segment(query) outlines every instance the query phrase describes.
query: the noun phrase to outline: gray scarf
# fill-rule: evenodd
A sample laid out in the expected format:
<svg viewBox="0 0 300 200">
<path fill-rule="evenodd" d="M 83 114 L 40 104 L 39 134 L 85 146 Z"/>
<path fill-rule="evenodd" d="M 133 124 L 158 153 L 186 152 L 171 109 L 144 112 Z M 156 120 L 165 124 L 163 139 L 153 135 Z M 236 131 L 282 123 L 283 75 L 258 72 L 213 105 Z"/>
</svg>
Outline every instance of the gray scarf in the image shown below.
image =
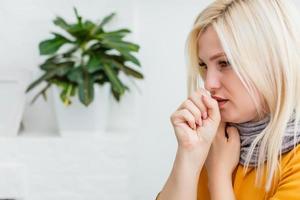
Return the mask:
<svg viewBox="0 0 300 200">
<path fill-rule="evenodd" d="M 240 136 L 241 145 L 240 154 L 240 158 L 239 163 L 243 165 L 245 165 L 246 161 L 246 157 L 249 151 L 250 151 L 250 147 L 252 143 L 259 133 L 260 133 L 265 129 L 268 124 L 270 120 L 270 116 L 268 114 L 265 118 L 259 121 L 255 122 L 233 123 L 229 123 L 227 124 L 237 128 L 239 132 Z M 282 154 L 287 152 L 293 149 L 294 147 L 294 135 L 293 130 L 294 132 L 295 111 L 289 121 L 287 125 L 283 141 L 281 151 L 282 149 Z M 257 145 L 254 150 L 249 163 L 249 166 L 254 166 L 254 167 L 258 165 L 257 161 L 258 159 L 258 150 L 259 146 Z M 295 137 L 296 144 L 300 143 L 300 132 L 299 130 L 296 134 L 296 139 Z"/>
</svg>

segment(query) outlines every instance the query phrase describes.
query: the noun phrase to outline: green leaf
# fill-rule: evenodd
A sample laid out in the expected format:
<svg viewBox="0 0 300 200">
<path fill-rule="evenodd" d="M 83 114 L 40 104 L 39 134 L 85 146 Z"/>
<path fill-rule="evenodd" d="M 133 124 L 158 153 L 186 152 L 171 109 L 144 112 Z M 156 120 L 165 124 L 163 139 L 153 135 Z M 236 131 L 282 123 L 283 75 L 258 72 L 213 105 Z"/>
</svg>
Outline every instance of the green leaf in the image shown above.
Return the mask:
<svg viewBox="0 0 300 200">
<path fill-rule="evenodd" d="M 83 75 L 83 82 L 79 84 L 78 89 L 79 94 L 79 98 L 81 102 L 82 103 L 86 106 L 87 106 L 93 101 L 94 95 L 94 84 L 93 80 L 87 72 L 84 72 Z"/>
<path fill-rule="evenodd" d="M 56 68 L 56 64 L 52 62 L 46 62 L 40 65 L 40 69 L 45 70 L 43 71 L 48 71 L 53 69 Z"/>
<path fill-rule="evenodd" d="M 91 55 L 89 60 L 87 64 L 87 68 L 89 73 L 93 73 L 99 70 L 103 69 L 103 65 L 101 61 L 101 58 L 100 57 L 95 55 Z"/>
<path fill-rule="evenodd" d="M 113 89 L 111 89 L 111 91 L 114 97 L 117 101 L 118 103 L 120 101 L 120 97 L 121 95 Z"/>
<path fill-rule="evenodd" d="M 125 95 L 123 94 L 121 94 L 114 90 L 112 86 L 111 88 L 111 92 L 113 95 L 113 96 L 117 102 L 119 102 L 121 98 L 122 95 Z M 130 90 L 129 89 L 125 84 L 124 87 L 126 90 Z"/>
<path fill-rule="evenodd" d="M 99 39 L 114 40 L 119 41 L 129 33 L 132 32 L 128 29 L 122 29 L 118 30 L 109 32 L 102 33 L 97 35 L 96 38 Z"/>
<path fill-rule="evenodd" d="M 96 25 L 91 21 L 87 20 L 86 20 L 83 25 L 85 30 L 88 30 L 90 32 L 94 29 Z"/>
<path fill-rule="evenodd" d="M 82 75 L 83 70 L 81 66 L 80 67 L 74 68 L 69 72 L 67 76 L 70 81 L 80 84 L 83 82 L 83 73 Z"/>
<path fill-rule="evenodd" d="M 89 34 L 91 28 L 91 24 L 90 22 L 86 22 L 84 25 L 76 23 L 77 24 L 68 24 L 64 19 L 60 17 L 55 17 L 57 18 L 53 21 L 56 26 L 58 26 L 63 29 L 68 33 L 77 39 L 76 43 L 81 43 L 83 39 L 87 37 Z"/>
<path fill-rule="evenodd" d="M 72 42 L 60 34 L 54 33 L 55 37 L 53 39 L 42 41 L 39 45 L 40 56 L 41 55 L 47 55 L 56 53 L 60 47 L 67 43 L 71 43 Z"/>
<path fill-rule="evenodd" d="M 79 15 L 77 10 L 74 6 L 73 10 L 74 8 L 74 12 L 77 19 L 79 25 L 83 24 L 82 23 L 82 17 L 80 16 Z"/>
<path fill-rule="evenodd" d="M 44 63 L 40 65 L 40 68 L 45 71 L 47 71 L 57 68 L 61 68 L 62 72 L 58 69 L 57 74 L 57 75 L 61 76 L 65 74 L 65 70 L 67 73 L 69 69 L 74 66 L 75 63 L 72 61 L 67 61 L 59 63 L 55 63 L 58 61 L 54 59 L 51 59 L 44 62 Z"/>
<path fill-rule="evenodd" d="M 98 42 L 91 45 L 91 46 L 86 49 L 86 53 L 89 54 L 97 53 L 101 54 L 105 54 L 105 51 L 107 51 L 111 49 L 111 48 L 104 47 L 100 42 Z"/>
<path fill-rule="evenodd" d="M 82 40 L 88 35 L 88 31 L 87 30 L 86 31 L 84 27 L 78 24 L 75 24 L 71 26 L 70 27 L 67 31 L 72 35 L 77 38 L 77 42 L 81 41 Z"/>
<path fill-rule="evenodd" d="M 56 72 L 54 68 L 53 70 L 51 70 L 47 72 L 39 78 L 30 84 L 26 90 L 26 94 L 28 92 L 38 85 L 42 82 L 47 80 L 55 76 L 56 74 Z"/>
<path fill-rule="evenodd" d="M 104 17 L 104 18 L 100 23 L 98 26 L 96 26 L 92 32 L 93 35 L 96 34 L 103 32 L 103 26 L 109 22 L 116 14 L 117 13 L 112 13 L 109 15 Z"/>
<path fill-rule="evenodd" d="M 141 66 L 140 62 L 139 61 L 139 60 L 129 53 L 127 51 L 119 50 L 122 55 L 123 55 L 126 60 L 130 61 L 138 66 Z"/>
<path fill-rule="evenodd" d="M 57 55 L 55 55 L 51 57 L 46 60 L 43 64 L 39 65 L 40 69 L 46 71 L 50 70 L 56 67 L 57 57 Z"/>
<path fill-rule="evenodd" d="M 120 63 L 117 61 L 116 60 L 107 58 L 106 61 L 110 63 L 110 64 L 115 66 L 121 70 L 126 74 L 134 77 L 138 79 L 142 79 L 144 78 L 142 74 L 139 72 L 125 65 Z"/>
<path fill-rule="evenodd" d="M 119 79 L 118 77 L 112 69 L 108 64 L 105 63 L 103 64 L 104 70 L 110 81 L 114 90 L 120 94 L 123 94 L 125 91 L 124 87 L 122 83 Z"/>
<path fill-rule="evenodd" d="M 115 45 L 115 43 L 109 41 L 105 41 L 103 44 L 107 47 L 114 49 L 115 49 L 120 52 L 120 54 L 124 57 L 126 61 L 129 61 L 137 65 L 137 66 L 141 66 L 140 62 L 139 61 L 136 57 L 129 53 L 130 50 L 138 50 L 139 46 L 132 43 L 129 43 L 129 44 L 125 42 L 125 44 L 123 41 L 123 47 L 119 42 L 119 45 Z M 132 46 L 128 49 L 124 48 L 124 46 L 125 46 L 129 47 L 127 45 Z M 134 45 L 131 45 L 132 44 Z"/>
<path fill-rule="evenodd" d="M 62 55 L 64 58 L 68 58 L 72 56 L 72 54 L 73 54 L 77 51 L 79 47 L 77 46 L 75 46 L 69 49 L 69 50 L 62 54 Z"/>
<path fill-rule="evenodd" d="M 52 83 L 48 83 L 42 90 L 35 95 L 30 104 L 32 104 L 37 100 L 40 95 L 43 95 L 44 99 L 47 100 L 46 93 L 46 91 L 50 88 L 51 84 Z"/>
<path fill-rule="evenodd" d="M 123 41 L 117 41 L 107 40 L 103 40 L 102 42 L 103 44 L 115 49 L 123 51 L 126 51 L 130 52 L 128 51 L 138 52 L 139 50 L 139 45 L 134 44 L 134 43 Z"/>
<path fill-rule="evenodd" d="M 128 29 L 121 29 L 117 30 L 104 33 L 107 35 L 115 35 L 124 36 L 129 33 L 130 33 L 132 32 Z"/>
<path fill-rule="evenodd" d="M 115 13 L 111 13 L 111 14 L 105 17 L 104 18 L 100 24 L 99 27 L 102 27 L 110 21 L 111 21 L 111 19 L 117 14 Z"/>
<path fill-rule="evenodd" d="M 75 63 L 71 61 L 67 61 L 67 62 L 58 63 L 57 66 L 56 71 L 56 75 L 62 77 L 66 75 L 73 67 Z"/>
<path fill-rule="evenodd" d="M 72 68 L 74 63 L 75 62 L 62 62 L 64 63 L 60 63 L 54 68 L 50 69 L 50 70 L 45 72 L 42 76 L 30 84 L 27 89 L 26 92 L 28 92 L 41 83 L 41 82 L 46 81 L 47 81 L 57 75 L 57 76 L 61 76 L 61 77 L 68 73 Z"/>
<path fill-rule="evenodd" d="M 64 19 L 58 16 L 53 20 L 53 22 L 54 24 L 59 27 L 67 31 L 68 31 L 68 30 L 71 26 L 71 25 L 67 23 Z"/>
<path fill-rule="evenodd" d="M 132 76 L 138 79 L 142 79 L 144 78 L 142 74 L 139 72 L 133 69 L 126 66 L 123 66 L 123 67 L 122 71 L 123 70 L 125 74 Z"/>
</svg>

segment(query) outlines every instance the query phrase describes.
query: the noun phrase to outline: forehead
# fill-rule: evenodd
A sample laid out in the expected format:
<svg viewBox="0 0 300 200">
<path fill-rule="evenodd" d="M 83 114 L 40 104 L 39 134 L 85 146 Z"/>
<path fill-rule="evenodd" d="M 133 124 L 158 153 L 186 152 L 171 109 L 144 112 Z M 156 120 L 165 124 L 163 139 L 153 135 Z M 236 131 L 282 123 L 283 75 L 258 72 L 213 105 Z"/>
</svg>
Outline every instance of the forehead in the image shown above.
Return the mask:
<svg viewBox="0 0 300 200">
<path fill-rule="evenodd" d="M 213 28 L 212 26 L 209 26 L 200 36 L 197 42 L 198 48 L 198 57 L 202 60 L 206 60 L 211 56 L 217 54 L 215 53 L 223 52 L 223 49 L 221 43 L 217 34 Z"/>
</svg>

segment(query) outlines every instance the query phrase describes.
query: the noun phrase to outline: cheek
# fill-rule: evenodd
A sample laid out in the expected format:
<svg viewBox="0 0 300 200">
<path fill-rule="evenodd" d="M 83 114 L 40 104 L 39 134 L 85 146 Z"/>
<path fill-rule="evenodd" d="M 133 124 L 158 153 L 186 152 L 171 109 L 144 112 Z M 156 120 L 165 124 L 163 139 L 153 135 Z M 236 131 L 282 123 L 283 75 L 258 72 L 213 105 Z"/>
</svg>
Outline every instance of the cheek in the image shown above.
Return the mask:
<svg viewBox="0 0 300 200">
<path fill-rule="evenodd" d="M 229 120 L 234 123 L 240 123 L 249 121 L 255 118 L 257 114 L 256 108 L 255 105 L 250 96 L 247 92 L 239 92 L 241 93 L 236 93 L 236 94 L 234 98 L 228 105 L 228 109 L 226 110 Z"/>
<path fill-rule="evenodd" d="M 236 123 L 240 123 L 244 122 L 249 121 L 256 117 L 256 110 L 255 105 L 247 91 L 243 86 L 241 82 L 234 77 L 230 77 L 232 78 L 230 84 L 227 85 L 227 90 L 230 95 L 230 100 L 227 105 L 226 109 L 220 110 L 221 112 L 222 121 L 224 121 Z"/>
<path fill-rule="evenodd" d="M 251 100 L 249 99 L 243 98 L 242 98 L 228 102 L 228 104 L 225 109 L 221 109 L 220 111 L 221 117 L 223 122 L 242 123 L 254 119 L 256 115 L 256 111 L 255 106 Z"/>
</svg>

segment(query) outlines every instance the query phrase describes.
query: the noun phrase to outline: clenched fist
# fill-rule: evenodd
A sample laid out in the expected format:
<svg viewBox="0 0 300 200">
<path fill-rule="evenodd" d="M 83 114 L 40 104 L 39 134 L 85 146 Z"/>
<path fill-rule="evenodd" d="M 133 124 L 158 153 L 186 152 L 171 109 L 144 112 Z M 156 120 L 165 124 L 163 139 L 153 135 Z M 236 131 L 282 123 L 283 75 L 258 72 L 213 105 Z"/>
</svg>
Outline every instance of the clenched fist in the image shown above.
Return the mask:
<svg viewBox="0 0 300 200">
<path fill-rule="evenodd" d="M 206 90 L 201 88 L 195 92 L 186 100 L 182 103 L 176 111 L 172 114 L 170 119 L 174 129 L 178 144 L 178 148 L 186 151 L 191 153 L 197 164 L 205 160 L 211 144 L 216 134 L 221 118 L 219 109 L 218 102 L 209 95 Z M 198 163 L 197 160 L 197 159 L 199 159 Z"/>
</svg>

